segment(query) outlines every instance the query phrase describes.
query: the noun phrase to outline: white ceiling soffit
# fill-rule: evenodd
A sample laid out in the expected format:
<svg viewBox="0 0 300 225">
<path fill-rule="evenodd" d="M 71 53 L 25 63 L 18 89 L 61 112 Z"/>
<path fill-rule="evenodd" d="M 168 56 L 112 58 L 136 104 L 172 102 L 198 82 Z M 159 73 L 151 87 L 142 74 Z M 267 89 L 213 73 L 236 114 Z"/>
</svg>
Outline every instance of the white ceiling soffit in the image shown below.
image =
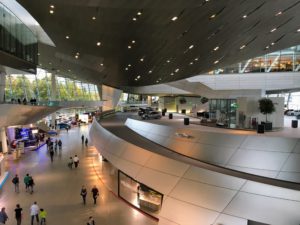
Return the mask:
<svg viewBox="0 0 300 225">
<path fill-rule="evenodd" d="M 40 25 L 28 12 L 27 10 L 20 5 L 17 1 L 13 0 L 0 0 L 0 3 L 2 3 L 10 10 L 14 13 L 14 15 L 18 17 L 37 37 L 38 41 L 44 44 L 55 47 L 54 43 Z"/>
</svg>

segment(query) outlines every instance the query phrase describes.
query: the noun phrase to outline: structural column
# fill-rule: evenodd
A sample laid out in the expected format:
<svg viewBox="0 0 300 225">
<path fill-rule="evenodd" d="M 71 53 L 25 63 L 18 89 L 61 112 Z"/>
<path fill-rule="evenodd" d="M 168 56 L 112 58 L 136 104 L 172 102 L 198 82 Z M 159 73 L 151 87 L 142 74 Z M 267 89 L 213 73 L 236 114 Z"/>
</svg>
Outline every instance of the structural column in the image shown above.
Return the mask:
<svg viewBox="0 0 300 225">
<path fill-rule="evenodd" d="M 55 74 L 52 74 L 51 77 L 51 101 L 55 101 L 56 99 L 56 91 L 57 93 L 56 84 L 56 78 Z M 55 112 L 51 114 L 51 127 L 55 127 L 56 114 Z"/>
<path fill-rule="evenodd" d="M 5 93 L 6 77 L 6 73 L 0 71 L 0 102 L 5 102 Z"/>
<path fill-rule="evenodd" d="M 6 136 L 5 127 L 3 127 L 0 129 L 1 137 L 2 147 L 2 151 L 3 153 L 7 153 L 8 151 L 7 140 Z"/>
</svg>

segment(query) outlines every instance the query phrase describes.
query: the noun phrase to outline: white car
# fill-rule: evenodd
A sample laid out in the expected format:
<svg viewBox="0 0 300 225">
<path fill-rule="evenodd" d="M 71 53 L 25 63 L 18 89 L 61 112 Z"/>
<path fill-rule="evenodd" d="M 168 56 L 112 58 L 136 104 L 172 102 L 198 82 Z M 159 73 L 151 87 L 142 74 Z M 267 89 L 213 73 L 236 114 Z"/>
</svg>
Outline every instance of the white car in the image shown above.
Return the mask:
<svg viewBox="0 0 300 225">
<path fill-rule="evenodd" d="M 289 116 L 299 116 L 300 114 L 300 110 L 291 110 L 293 111 L 288 111 L 287 114 Z"/>
</svg>

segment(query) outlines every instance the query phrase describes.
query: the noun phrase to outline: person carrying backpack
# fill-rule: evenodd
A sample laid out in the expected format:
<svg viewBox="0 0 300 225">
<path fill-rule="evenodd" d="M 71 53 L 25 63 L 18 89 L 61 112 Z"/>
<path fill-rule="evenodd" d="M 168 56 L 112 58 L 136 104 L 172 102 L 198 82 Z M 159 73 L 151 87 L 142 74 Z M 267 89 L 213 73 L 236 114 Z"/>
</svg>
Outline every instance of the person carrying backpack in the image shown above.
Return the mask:
<svg viewBox="0 0 300 225">
<path fill-rule="evenodd" d="M 33 192 L 33 187 L 35 184 L 33 179 L 31 175 L 29 178 L 29 181 L 28 184 L 31 195 Z"/>
<path fill-rule="evenodd" d="M 19 178 L 17 174 L 16 174 L 14 178 L 12 180 L 13 185 L 14 183 L 15 188 L 15 192 L 18 193 L 19 193 Z"/>
</svg>

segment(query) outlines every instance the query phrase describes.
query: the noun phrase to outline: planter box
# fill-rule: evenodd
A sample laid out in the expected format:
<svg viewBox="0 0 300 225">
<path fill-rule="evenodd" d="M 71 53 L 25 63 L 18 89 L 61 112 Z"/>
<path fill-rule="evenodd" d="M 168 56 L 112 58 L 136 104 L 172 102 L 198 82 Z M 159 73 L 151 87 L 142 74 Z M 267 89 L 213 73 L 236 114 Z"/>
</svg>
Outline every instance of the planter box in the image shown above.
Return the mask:
<svg viewBox="0 0 300 225">
<path fill-rule="evenodd" d="M 266 131 L 272 130 L 272 122 L 261 122 L 262 126 L 263 124 L 265 128 L 265 132 Z"/>
</svg>

